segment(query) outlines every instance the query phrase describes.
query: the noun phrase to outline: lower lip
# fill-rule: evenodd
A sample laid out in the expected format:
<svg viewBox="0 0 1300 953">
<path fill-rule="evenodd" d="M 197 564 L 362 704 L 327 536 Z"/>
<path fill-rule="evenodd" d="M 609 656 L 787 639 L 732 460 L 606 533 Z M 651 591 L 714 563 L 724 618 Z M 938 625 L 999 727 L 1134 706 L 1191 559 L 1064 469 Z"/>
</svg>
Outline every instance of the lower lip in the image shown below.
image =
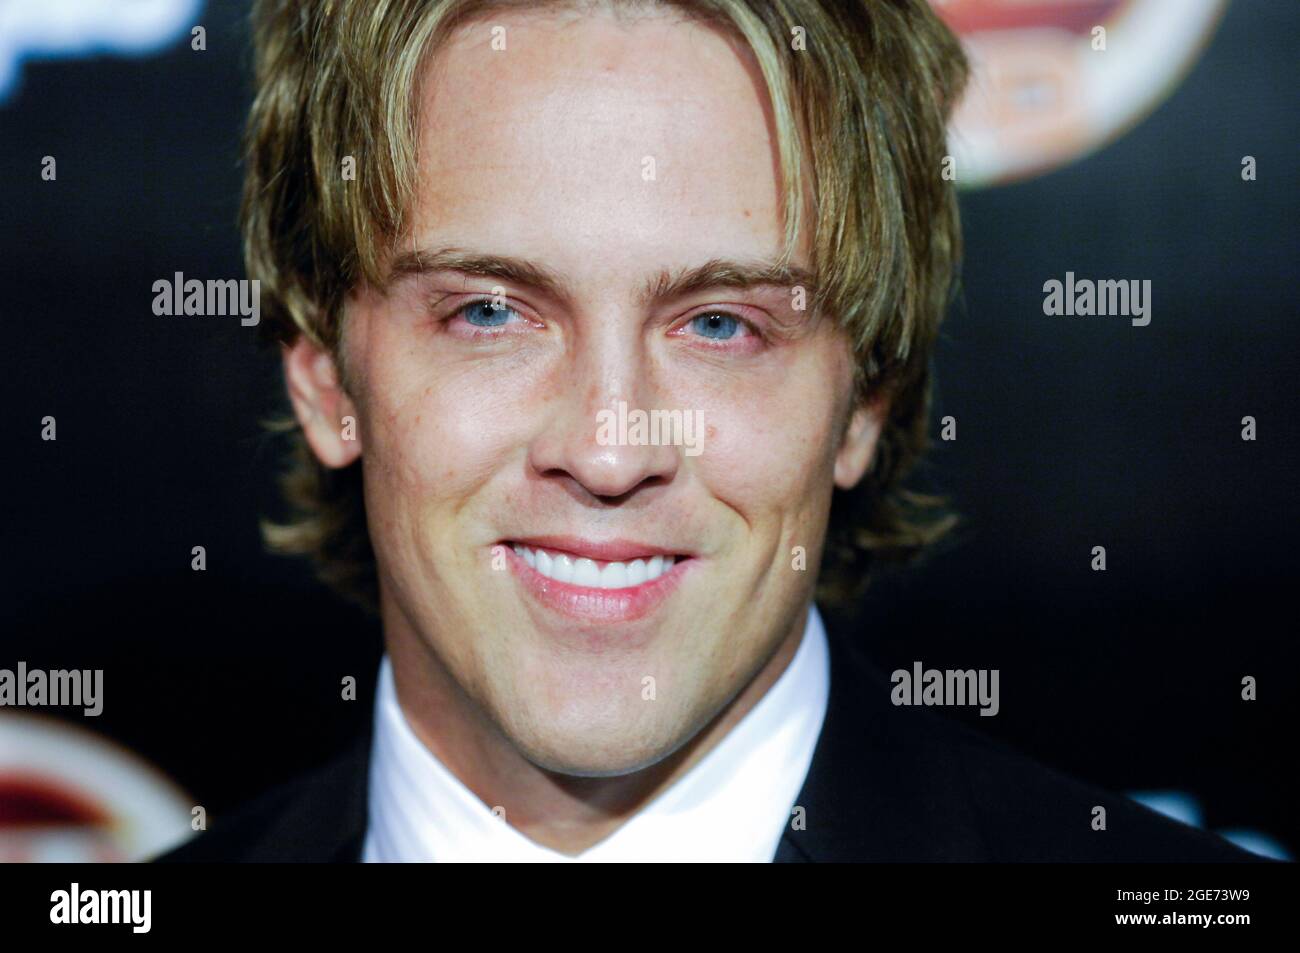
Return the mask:
<svg viewBox="0 0 1300 953">
<path fill-rule="evenodd" d="M 696 560 L 692 558 L 679 559 L 672 568 L 653 580 L 637 586 L 613 589 L 573 585 L 544 576 L 532 567 L 507 544 L 508 562 L 513 572 L 530 594 L 542 605 L 570 618 L 583 621 L 602 623 L 630 622 L 645 617 L 661 606 L 677 588 L 685 574 L 691 570 Z"/>
</svg>

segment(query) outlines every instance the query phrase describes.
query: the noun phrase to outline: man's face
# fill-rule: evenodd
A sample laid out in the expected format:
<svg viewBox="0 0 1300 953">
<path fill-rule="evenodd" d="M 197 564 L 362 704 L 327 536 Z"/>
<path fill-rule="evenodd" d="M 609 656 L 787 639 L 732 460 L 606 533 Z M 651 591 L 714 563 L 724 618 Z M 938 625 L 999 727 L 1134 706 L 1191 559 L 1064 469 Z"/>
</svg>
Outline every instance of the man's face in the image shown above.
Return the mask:
<svg viewBox="0 0 1300 953">
<path fill-rule="evenodd" d="M 581 776 L 623 774 L 659 761 L 691 738 L 742 690 L 785 640 L 802 629 L 817 570 L 833 485 L 855 483 L 869 459 L 878 421 L 857 415 L 847 444 L 839 440 L 850 417 L 851 355 L 832 321 L 813 322 L 790 286 L 704 287 L 665 296 L 654 285 L 716 260 L 764 265 L 777 257 L 782 239 L 774 133 L 760 75 L 719 32 L 674 20 L 504 13 L 465 27 L 437 53 L 423 86 L 419 145 L 421 180 L 410 226 L 398 249 L 526 261 L 557 279 L 553 289 L 527 277 L 409 268 L 384 291 L 362 290 L 347 303 L 345 349 L 371 535 L 379 564 L 386 630 L 416 640 L 470 702 L 532 763 Z M 617 412 L 621 401 L 631 410 L 700 411 L 704 428 L 698 447 L 608 444 L 599 439 L 601 410 Z M 506 50 L 492 49 L 493 27 L 505 27 Z"/>
</svg>

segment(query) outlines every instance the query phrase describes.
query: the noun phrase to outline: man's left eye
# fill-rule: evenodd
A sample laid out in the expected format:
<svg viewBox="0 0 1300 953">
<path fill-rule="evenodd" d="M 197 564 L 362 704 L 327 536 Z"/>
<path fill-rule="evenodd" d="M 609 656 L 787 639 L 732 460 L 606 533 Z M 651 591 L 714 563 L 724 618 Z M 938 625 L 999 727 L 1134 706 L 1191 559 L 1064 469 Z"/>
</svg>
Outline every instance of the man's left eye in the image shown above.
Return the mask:
<svg viewBox="0 0 1300 953">
<path fill-rule="evenodd" d="M 511 315 L 519 317 L 518 312 L 504 305 L 498 306 L 488 299 L 470 303 L 462 307 L 459 312 L 471 326 L 485 328 L 503 327 L 508 323 Z"/>
<path fill-rule="evenodd" d="M 701 336 L 711 340 L 724 341 L 729 340 L 738 335 L 743 336 L 748 332 L 748 328 L 742 320 L 732 315 L 722 312 L 707 312 L 695 316 L 687 322 L 686 326 L 692 329 Z"/>
</svg>

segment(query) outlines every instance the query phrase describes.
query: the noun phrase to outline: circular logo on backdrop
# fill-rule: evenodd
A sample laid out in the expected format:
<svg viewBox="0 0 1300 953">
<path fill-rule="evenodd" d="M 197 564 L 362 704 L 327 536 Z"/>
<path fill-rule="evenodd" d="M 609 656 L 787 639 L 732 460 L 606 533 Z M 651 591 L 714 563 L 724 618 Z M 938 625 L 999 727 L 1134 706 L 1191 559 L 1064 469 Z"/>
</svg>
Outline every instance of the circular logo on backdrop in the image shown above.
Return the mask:
<svg viewBox="0 0 1300 953">
<path fill-rule="evenodd" d="M 114 862 L 146 860 L 190 835 L 191 801 L 160 772 L 134 754 L 89 731 L 50 718 L 6 712 L 0 714 L 0 863 L 43 862 Z"/>
<path fill-rule="evenodd" d="M 950 126 L 949 142 L 956 164 L 956 182 L 968 185 L 992 184 L 1040 174 L 1101 148 L 1150 113 L 1180 82 L 1210 38 L 1225 7 L 1227 0 L 930 0 L 935 11 L 961 37 L 972 66 L 971 82 Z"/>
</svg>

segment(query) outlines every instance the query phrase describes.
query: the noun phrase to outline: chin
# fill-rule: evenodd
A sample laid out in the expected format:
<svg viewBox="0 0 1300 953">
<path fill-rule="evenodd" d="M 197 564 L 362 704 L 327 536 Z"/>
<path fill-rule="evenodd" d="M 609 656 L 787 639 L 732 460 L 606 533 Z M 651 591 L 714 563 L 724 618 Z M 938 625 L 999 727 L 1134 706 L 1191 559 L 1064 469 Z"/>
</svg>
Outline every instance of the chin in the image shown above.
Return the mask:
<svg viewBox="0 0 1300 953">
<path fill-rule="evenodd" d="M 508 732 L 514 745 L 530 762 L 551 773 L 577 777 L 615 777 L 628 775 L 652 766 L 673 753 L 687 739 L 659 725 L 649 725 L 641 718 L 620 725 L 610 724 L 607 718 L 600 725 L 588 721 L 586 725 L 566 730 L 556 723 L 540 726 L 540 731 L 520 735 Z"/>
</svg>

